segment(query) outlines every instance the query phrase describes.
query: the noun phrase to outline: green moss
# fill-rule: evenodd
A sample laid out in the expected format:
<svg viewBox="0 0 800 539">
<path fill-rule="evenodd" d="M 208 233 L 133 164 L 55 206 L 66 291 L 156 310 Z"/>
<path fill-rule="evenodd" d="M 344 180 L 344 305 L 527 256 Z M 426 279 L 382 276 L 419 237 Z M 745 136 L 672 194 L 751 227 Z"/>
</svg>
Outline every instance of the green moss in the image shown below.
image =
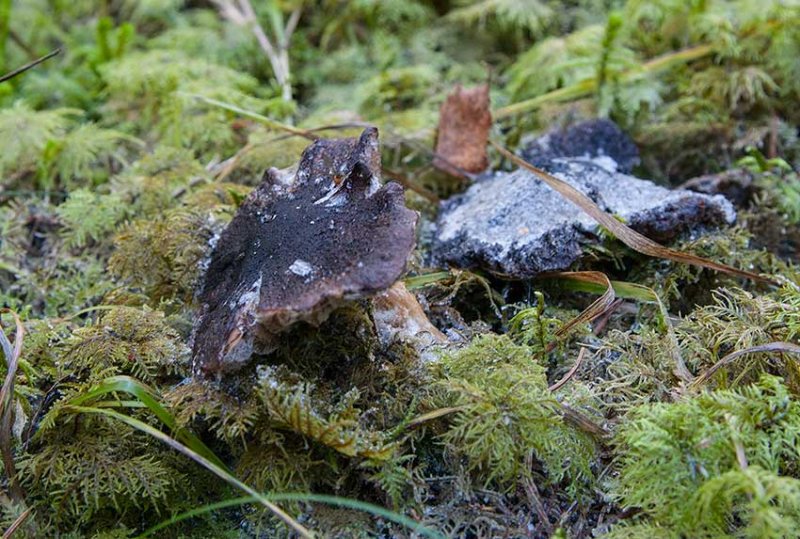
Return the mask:
<svg viewBox="0 0 800 539">
<path fill-rule="evenodd" d="M 672 310 L 681 313 L 688 313 L 698 305 L 710 303 L 713 299 L 712 291 L 720 287 L 730 288 L 746 286 L 755 292 L 766 292 L 765 287 L 717 272 L 664 260 L 649 259 L 643 265 L 633 268 L 630 278 L 635 282 L 649 286 L 658 292 L 660 296 Z M 728 228 L 698 232 L 676 241 L 673 246 L 677 250 L 687 252 L 739 268 L 745 268 L 756 273 L 785 275 L 789 273 L 789 266 L 772 253 L 757 246 L 752 233 L 742 226 L 735 226 Z"/>
<path fill-rule="evenodd" d="M 765 376 L 756 384 L 737 391 L 720 391 L 670 404 L 655 404 L 643 406 L 633 412 L 622 425 L 615 439 L 618 455 L 619 475 L 612 490 L 624 507 L 639 507 L 645 517 L 675 533 L 697 537 L 716 537 L 725 534 L 747 537 L 786 536 L 787 530 L 797 529 L 800 507 L 797 495 L 800 481 L 790 476 L 798 472 L 795 457 L 800 440 L 800 405 L 777 378 Z"/>
<path fill-rule="evenodd" d="M 715 291 L 713 304 L 697 309 L 675 328 L 688 364 L 699 373 L 734 351 L 778 341 L 789 341 L 796 335 L 795 310 L 772 295 L 755 296 L 745 291 L 735 289 Z M 798 390 L 798 371 L 790 357 L 745 355 L 723 369 L 716 377 L 716 381 L 724 387 L 729 384 L 735 385 L 754 382 L 763 371 L 784 376 L 792 389 Z"/>
<path fill-rule="evenodd" d="M 62 426 L 66 432 L 59 435 L 51 433 L 46 444 L 22 456 L 19 462 L 19 468 L 23 483 L 35 498 L 42 499 L 52 519 L 60 526 L 69 525 L 96 529 L 115 521 L 134 523 L 139 520 L 140 511 L 164 511 L 171 499 L 186 487 L 185 477 L 154 450 L 148 440 L 114 424 L 103 421 L 91 421 L 74 431 Z"/>
<path fill-rule="evenodd" d="M 722 367 L 701 387 L 689 385 L 679 365 L 700 376 L 729 353 L 774 341 L 798 342 L 800 327 L 797 260 L 798 244 L 798 154 L 798 8 L 785 2 L 645 0 L 392 2 L 323 0 L 313 9 L 304 8 L 289 44 L 293 102 L 283 101 L 270 64 L 250 28 L 225 19 L 213 2 L 154 1 L 31 0 L 11 2 L 2 64 L 9 70 L 58 45 L 63 53 L 0 86 L 0 307 L 13 307 L 23 318 L 26 332 L 12 399 L 13 431 L 7 435 L 26 493 L 23 504 L 0 497 L 3 530 L 30 507 L 20 537 L 129 538 L 174 514 L 232 497 L 234 493 L 178 453 L 108 418 L 75 413 L 66 403 L 97 388 L 108 375 L 127 375 L 145 382 L 182 430 L 171 429 L 128 394 L 109 394 L 87 404 L 123 412 L 178 437 L 192 431 L 241 479 L 258 490 L 329 493 L 383 504 L 452 536 L 575 536 L 611 529 L 609 537 L 792 536 L 798 523 L 797 409 L 800 370 L 790 354 L 747 354 Z M 586 298 L 547 284 L 547 304 L 525 284 L 459 270 L 424 290 L 423 304 L 434 322 L 464 344 L 449 344 L 432 364 L 409 343 L 381 341 L 367 301 L 347 303 L 317 328 L 299 323 L 280 337 L 276 351 L 253 357 L 247 368 L 212 381 L 190 376 L 189 341 L 197 307 L 192 300 L 215 237 L 268 168 L 292 166 L 307 143 L 195 98 L 209 96 L 294 125 L 331 137 L 358 135 L 365 120 L 380 128 L 385 175 L 423 186 L 444 200 L 467 186 L 430 169 L 439 105 L 455 83 L 475 84 L 489 81 L 494 112 L 523 99 L 536 99 L 522 115 L 501 117 L 491 136 L 511 146 L 536 131 L 584 117 L 610 116 L 636 137 L 644 153 L 640 176 L 675 181 L 735 165 L 753 169 L 755 194 L 739 212 L 739 226 L 682 237 L 672 247 L 781 279 L 780 289 L 640 256 L 608 238 L 587 257 L 587 265 L 616 279 L 649 286 L 663 296 L 670 316 L 628 299 L 602 323 L 582 324 L 564 338 L 556 333 L 587 304 Z M 280 537 L 290 532 L 267 511 L 247 505 L 193 518 L 162 531 L 166 537 Z M 300 502 L 281 506 L 317 531 L 333 536 L 402 536 L 407 531 L 361 513 Z M 578 414 L 615 432 L 613 443 L 578 430 Z M 426 224 L 412 268 L 426 279 L 429 244 Z M 547 388 L 574 366 L 580 348 L 589 351 L 560 391 Z M 254 2 L 258 22 L 273 36 L 267 4 Z M 422 220 L 433 221 L 438 204 L 424 201 Z M 285 23 L 293 3 L 271 2 Z M 2 329 L 14 340 L 12 318 L 3 314 Z M 670 56 L 688 49 L 693 61 Z"/>
<path fill-rule="evenodd" d="M 347 456 L 356 456 L 379 460 L 385 460 L 392 454 L 393 448 L 380 433 L 367 430 L 360 425 L 361 412 L 354 407 L 359 398 L 359 393 L 356 389 L 346 392 L 338 402 L 324 398 L 324 394 L 314 397 L 315 387 L 308 383 L 287 381 L 277 372 L 271 369 L 263 369 L 259 374 L 259 386 L 257 391 L 261 401 L 268 411 L 271 422 L 278 428 L 288 429 L 333 449 Z"/>
<path fill-rule="evenodd" d="M 478 337 L 466 348 L 444 356 L 435 368 L 443 394 L 441 405 L 459 407 L 442 438 L 449 450 L 466 458 L 469 470 L 485 484 L 494 483 L 505 489 L 511 488 L 531 472 L 523 466 L 529 453 L 539 462 L 547 482 L 552 484 L 568 478 L 570 491 L 576 493 L 590 484 L 593 478 L 591 467 L 595 454 L 594 444 L 588 436 L 565 423 L 560 413 L 560 402 L 548 389 L 544 368 L 533 361 L 533 349 L 515 344 L 506 336 L 484 335 Z"/>
<path fill-rule="evenodd" d="M 148 382 L 168 375 L 187 371 L 188 349 L 180 339 L 178 333 L 165 323 L 163 313 L 128 307 L 117 307 L 102 315 L 97 323 L 74 331 L 72 336 L 60 345 L 63 351 L 58 366 L 62 373 L 83 376 L 88 370 L 90 378 L 101 379 L 100 372 L 104 376 L 120 374 L 129 374 Z"/>
<path fill-rule="evenodd" d="M 153 300 L 171 299 L 188 300 L 193 293 L 201 274 L 200 262 L 209 252 L 211 247 L 209 242 L 213 235 L 212 221 L 207 213 L 194 210 L 178 208 L 153 219 L 141 219 L 130 224 L 115 237 L 115 253 L 109 259 L 109 268 L 113 274 L 127 282 L 132 286 L 143 290 Z"/>
<path fill-rule="evenodd" d="M 613 414 L 622 413 L 635 409 L 645 403 L 665 401 L 670 399 L 674 386 L 680 383 L 675 373 L 676 363 L 674 354 L 680 350 L 670 336 L 653 327 L 645 326 L 636 332 L 612 330 L 603 341 L 602 346 L 591 360 L 597 366 L 591 371 L 597 374 L 598 380 L 592 384 L 608 411 Z"/>
</svg>

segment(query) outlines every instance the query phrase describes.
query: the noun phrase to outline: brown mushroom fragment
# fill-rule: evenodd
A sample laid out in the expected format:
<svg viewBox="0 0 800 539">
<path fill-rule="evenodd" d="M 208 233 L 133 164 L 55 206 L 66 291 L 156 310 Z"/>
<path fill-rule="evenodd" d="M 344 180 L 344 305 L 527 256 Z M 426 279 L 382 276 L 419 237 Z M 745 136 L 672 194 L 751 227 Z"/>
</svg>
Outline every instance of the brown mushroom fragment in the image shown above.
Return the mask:
<svg viewBox="0 0 800 539">
<path fill-rule="evenodd" d="M 373 308 L 372 315 L 381 343 L 385 346 L 396 340 L 408 342 L 418 351 L 421 359 L 425 361 L 435 358 L 434 347 L 448 342 L 447 336 L 432 324 L 426 315 L 416 296 L 407 289 L 402 281 L 398 281 L 391 288 L 378 294 L 373 300 Z"/>
<path fill-rule="evenodd" d="M 417 214 L 405 207 L 402 187 L 395 183 L 380 184 L 380 154 L 377 129 L 369 128 L 357 139 L 318 140 L 304 150 L 294 180 L 288 183 L 277 171 L 271 170 L 267 179 L 249 195 L 216 244 L 199 298 L 202 310 L 194 331 L 193 354 L 195 368 L 207 375 L 237 369 L 246 362 L 254 351 L 269 351 L 276 335 L 298 320 L 319 325 L 343 301 L 365 297 L 389 288 L 404 272 L 407 259 L 414 246 Z"/>
<path fill-rule="evenodd" d="M 447 97 L 440 109 L 440 118 L 437 132 L 436 153 L 433 163 L 435 167 L 454 176 L 467 177 L 473 173 L 480 173 L 487 169 L 489 164 L 486 147 L 492 122 L 490 110 L 489 86 L 485 84 L 474 88 L 465 89 L 458 85 Z"/>
</svg>

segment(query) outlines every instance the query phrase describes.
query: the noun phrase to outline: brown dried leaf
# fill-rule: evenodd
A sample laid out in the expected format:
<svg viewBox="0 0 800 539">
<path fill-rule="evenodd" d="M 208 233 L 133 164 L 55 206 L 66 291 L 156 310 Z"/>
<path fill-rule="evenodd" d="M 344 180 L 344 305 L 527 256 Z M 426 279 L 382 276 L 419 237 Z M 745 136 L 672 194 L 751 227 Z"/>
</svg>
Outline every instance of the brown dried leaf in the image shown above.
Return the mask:
<svg viewBox="0 0 800 539">
<path fill-rule="evenodd" d="M 571 320 L 556 331 L 555 335 L 560 338 L 564 337 L 575 327 L 580 324 L 591 321 L 603 314 L 612 305 L 616 298 L 614 290 L 610 280 L 604 273 L 596 271 L 581 271 L 579 272 L 563 272 L 548 275 L 554 277 L 569 277 L 575 280 L 597 284 L 605 287 L 606 291 L 575 318 Z"/>
<path fill-rule="evenodd" d="M 433 163 L 436 168 L 458 177 L 469 177 L 469 173 L 478 173 L 484 171 L 489 165 L 486 146 L 492 121 L 489 105 L 489 88 L 487 83 L 474 88 L 465 89 L 458 85 L 447 97 L 440 109 L 440 117 L 436 145 L 436 154 Z"/>
</svg>

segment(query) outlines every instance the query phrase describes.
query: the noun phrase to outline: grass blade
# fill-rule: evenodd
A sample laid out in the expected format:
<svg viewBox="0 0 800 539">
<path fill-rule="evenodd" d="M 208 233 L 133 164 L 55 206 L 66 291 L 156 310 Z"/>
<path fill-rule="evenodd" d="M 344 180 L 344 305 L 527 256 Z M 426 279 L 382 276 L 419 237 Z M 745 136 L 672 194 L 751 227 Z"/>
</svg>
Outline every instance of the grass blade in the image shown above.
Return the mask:
<svg viewBox="0 0 800 539">
<path fill-rule="evenodd" d="M 132 395 L 152 412 L 168 429 L 174 433 L 175 437 L 192 450 L 222 468 L 226 468 L 222 462 L 203 442 L 187 429 L 179 427 L 176 419 L 158 401 L 155 396 L 155 391 L 137 380 L 128 376 L 113 376 L 106 379 L 101 383 L 86 392 L 76 396 L 64 403 L 69 406 L 79 406 L 111 393 L 123 392 Z M 100 405 L 107 408 L 108 403 L 104 401 Z"/>
<path fill-rule="evenodd" d="M 137 419 L 117 412 L 113 410 L 72 405 L 68 405 L 63 408 L 76 413 L 88 413 L 102 415 L 116 419 L 130 426 L 163 442 L 179 452 L 193 460 L 232 486 L 248 494 L 265 507 L 286 524 L 298 533 L 302 538 L 314 538 L 312 533 L 268 499 L 232 475 L 225 467 L 221 466 L 181 443 L 165 433 Z"/>
<path fill-rule="evenodd" d="M 622 281 L 611 280 L 610 282 L 617 298 L 628 299 L 649 303 L 658 303 L 659 299 L 656 293 L 650 288 L 639 284 Z M 566 281 L 564 284 L 565 288 L 575 291 L 599 294 L 602 294 L 605 290 L 604 286 L 593 282 L 574 278 L 571 272 L 559 272 L 539 275 L 540 278 L 554 278 Z"/>
<path fill-rule="evenodd" d="M 426 527 L 410 518 L 370 503 L 350 499 L 327 495 L 299 493 L 280 493 L 263 495 L 274 502 L 287 501 L 300 501 L 322 503 L 366 512 L 404 526 L 424 537 L 435 539 L 445 539 L 442 534 Z M 150 528 L 141 534 L 137 539 L 148 537 L 154 533 L 178 522 L 217 510 L 258 502 L 257 498 L 249 496 L 226 500 L 193 509 L 174 516 L 169 519 Z"/>
<path fill-rule="evenodd" d="M 684 382 L 691 382 L 694 378 L 686 366 L 680 352 L 680 347 L 670 321 L 669 313 L 658 295 L 653 289 L 639 284 L 620 281 L 609 281 L 619 297 L 651 303 L 655 303 L 658 307 L 662 325 L 670 341 L 670 351 L 675 365 L 674 374 Z M 603 293 L 603 288 L 597 283 L 584 279 L 576 278 L 573 272 L 543 274 L 542 277 L 562 279 L 568 281 L 570 289 L 597 294 Z"/>
<path fill-rule="evenodd" d="M 587 97 L 596 91 L 598 87 L 598 78 L 594 77 L 576 83 L 566 87 L 557 89 L 527 100 L 509 105 L 496 110 L 492 113 L 495 119 L 500 119 L 532 111 L 547 103 L 567 101 Z M 676 65 L 689 62 L 707 56 L 713 52 L 713 48 L 709 45 L 700 45 L 691 48 L 671 53 L 655 58 L 621 74 L 619 78 L 621 82 L 631 81 L 646 74 L 656 73 Z"/>
<path fill-rule="evenodd" d="M 409 277 L 406 277 L 403 281 L 409 291 L 423 288 L 430 285 L 444 281 L 451 278 L 452 276 L 451 272 L 447 271 L 442 271 L 436 272 L 422 274 Z"/>
<path fill-rule="evenodd" d="M 17 314 L 9 309 L 1 309 L 0 313 L 9 312 L 15 319 L 15 338 L 13 347 L 0 326 L 0 347 L 5 358 L 7 370 L 6 376 L 0 392 L 0 448 L 5 472 L 9 482 L 10 492 L 12 499 L 17 502 L 22 502 L 24 498 L 24 492 L 18 480 L 12 451 L 13 439 L 14 408 L 13 404 L 14 396 L 14 383 L 21 353 L 24 334 L 24 327 L 21 320 Z"/>
<path fill-rule="evenodd" d="M 614 289 L 609 279 L 604 273 L 595 271 L 582 271 L 578 272 L 564 272 L 559 275 L 567 275 L 574 280 L 584 282 L 589 282 L 606 288 L 602 295 L 577 316 L 559 328 L 555 333 L 556 337 L 562 338 L 566 335 L 576 326 L 582 323 L 591 321 L 601 315 L 612 305 L 616 298 Z M 554 347 L 556 343 L 554 341 L 549 347 Z"/>
</svg>

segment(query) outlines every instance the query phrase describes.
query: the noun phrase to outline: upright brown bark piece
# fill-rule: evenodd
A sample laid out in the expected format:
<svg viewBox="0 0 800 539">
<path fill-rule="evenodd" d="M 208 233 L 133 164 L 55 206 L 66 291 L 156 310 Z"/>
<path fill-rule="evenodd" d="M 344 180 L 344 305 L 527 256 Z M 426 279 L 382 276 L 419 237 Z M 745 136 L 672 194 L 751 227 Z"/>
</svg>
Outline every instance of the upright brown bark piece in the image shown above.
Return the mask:
<svg viewBox="0 0 800 539">
<path fill-rule="evenodd" d="M 438 129 L 434 162 L 434 166 L 450 174 L 463 177 L 467 173 L 480 173 L 488 168 L 487 143 L 492 121 L 489 105 L 489 86 L 485 84 L 475 88 L 465 89 L 458 85 L 447 97 L 440 109 L 440 117 Z"/>
<path fill-rule="evenodd" d="M 403 274 L 407 259 L 414 246 L 417 214 L 405 207 L 402 187 L 395 183 L 379 185 L 380 155 L 377 129 L 369 128 L 357 139 L 318 140 L 305 149 L 293 181 L 287 183 L 274 171 L 246 200 L 220 238 L 213 253 L 200 297 L 202 311 L 194 331 L 193 355 L 195 367 L 206 374 L 238 369 L 256 351 L 269 349 L 274 342 L 274 336 L 298 320 L 319 324 L 343 301 L 367 296 L 388 288 Z"/>
</svg>

